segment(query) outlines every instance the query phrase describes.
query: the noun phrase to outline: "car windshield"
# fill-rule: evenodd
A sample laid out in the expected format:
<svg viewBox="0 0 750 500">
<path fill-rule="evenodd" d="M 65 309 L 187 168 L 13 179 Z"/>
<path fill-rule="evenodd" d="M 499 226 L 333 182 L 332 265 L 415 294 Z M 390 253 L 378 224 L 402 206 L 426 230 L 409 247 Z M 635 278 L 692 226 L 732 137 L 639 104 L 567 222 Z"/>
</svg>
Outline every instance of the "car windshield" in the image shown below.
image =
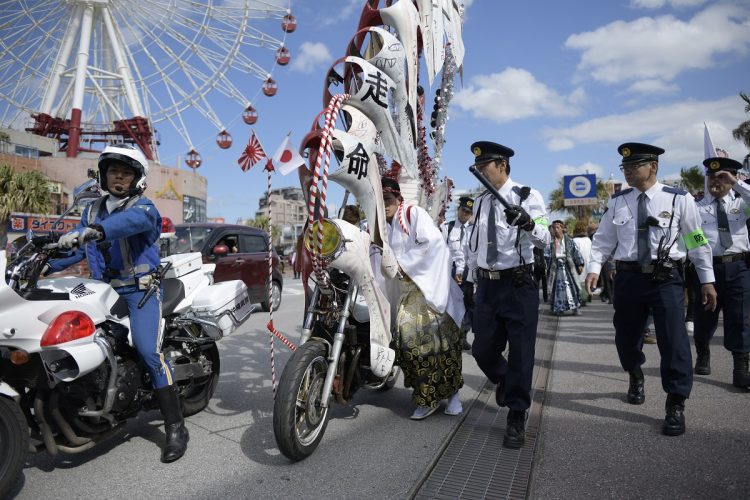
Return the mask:
<svg viewBox="0 0 750 500">
<path fill-rule="evenodd" d="M 176 227 L 174 239 L 169 246 L 168 255 L 193 252 L 200 252 L 212 228 L 200 227 L 194 227 L 188 226 L 186 227 Z"/>
</svg>

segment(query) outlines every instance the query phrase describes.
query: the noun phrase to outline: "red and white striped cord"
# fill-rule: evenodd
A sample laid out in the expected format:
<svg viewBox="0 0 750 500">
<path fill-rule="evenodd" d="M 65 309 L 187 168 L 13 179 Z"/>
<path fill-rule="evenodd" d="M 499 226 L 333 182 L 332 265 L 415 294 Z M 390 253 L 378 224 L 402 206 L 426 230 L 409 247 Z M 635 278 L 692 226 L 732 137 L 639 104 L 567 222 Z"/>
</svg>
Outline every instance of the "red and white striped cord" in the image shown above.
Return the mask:
<svg viewBox="0 0 750 500">
<path fill-rule="evenodd" d="M 324 126 L 322 130 L 320 144 L 313 171 L 313 178 L 310 190 L 310 201 L 308 209 L 308 227 L 312 228 L 316 218 L 316 201 L 321 200 L 318 207 L 321 217 L 325 212 L 327 188 L 328 169 L 330 164 L 330 155 L 332 147 L 332 136 L 341 106 L 350 96 L 346 94 L 340 94 L 333 97 L 326 108 Z M 316 235 L 309 234 L 309 243 L 313 243 L 312 238 L 316 239 L 312 254 L 313 267 L 319 286 L 328 287 L 327 277 L 324 272 L 324 263 L 321 258 L 323 246 L 323 226 L 319 223 Z"/>
<path fill-rule="evenodd" d="M 274 394 L 276 390 L 275 365 L 275 352 L 274 335 L 285 345 L 293 351 L 296 350 L 296 346 L 285 337 L 274 327 L 273 318 L 274 307 L 273 286 L 273 269 L 272 214 L 272 176 L 273 168 L 270 161 L 266 168 L 268 177 L 267 195 L 268 211 L 268 231 L 269 235 L 268 254 L 268 267 L 269 271 L 268 278 L 269 282 L 268 293 L 269 315 L 270 318 L 267 327 L 270 333 L 269 335 L 271 358 L 272 387 Z"/>
</svg>

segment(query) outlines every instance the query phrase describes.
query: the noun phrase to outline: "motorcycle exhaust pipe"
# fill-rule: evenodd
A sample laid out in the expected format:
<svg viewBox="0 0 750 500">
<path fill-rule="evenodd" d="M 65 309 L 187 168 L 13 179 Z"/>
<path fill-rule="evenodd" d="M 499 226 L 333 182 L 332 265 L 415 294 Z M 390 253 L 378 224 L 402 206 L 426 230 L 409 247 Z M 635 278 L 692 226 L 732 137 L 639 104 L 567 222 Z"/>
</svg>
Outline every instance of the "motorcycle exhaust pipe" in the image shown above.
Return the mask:
<svg viewBox="0 0 750 500">
<path fill-rule="evenodd" d="M 91 442 L 92 440 L 88 438 L 83 438 L 78 436 L 62 415 L 59 408 L 59 395 L 55 390 L 50 397 L 50 412 L 55 422 L 63 435 L 71 445 L 78 447 Z"/>
<path fill-rule="evenodd" d="M 45 448 L 50 455 L 55 456 L 57 455 L 59 450 L 53 435 L 51 429 L 44 416 L 44 404 L 38 394 L 37 395 L 34 401 L 34 417 L 39 426 Z"/>
</svg>

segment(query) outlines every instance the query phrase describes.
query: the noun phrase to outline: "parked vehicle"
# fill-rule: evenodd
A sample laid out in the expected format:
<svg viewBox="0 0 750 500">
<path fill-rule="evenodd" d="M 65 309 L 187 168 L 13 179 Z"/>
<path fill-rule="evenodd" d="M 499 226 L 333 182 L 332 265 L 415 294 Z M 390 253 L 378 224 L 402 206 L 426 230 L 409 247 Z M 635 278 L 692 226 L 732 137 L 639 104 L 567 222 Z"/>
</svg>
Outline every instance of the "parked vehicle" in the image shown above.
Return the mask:
<svg viewBox="0 0 750 500">
<path fill-rule="evenodd" d="M 39 279 L 46 262 L 58 255 L 56 236 L 30 236 L 6 268 L 6 251 L 0 251 L 0 378 L 0 497 L 4 497 L 19 475 L 29 451 L 46 451 L 50 454 L 83 452 L 114 433 L 125 421 L 141 412 L 158 406 L 146 371 L 132 343 L 127 304 L 108 283 L 74 276 Z M 152 289 L 155 294 L 159 281 L 163 287 L 161 350 L 171 364 L 186 416 L 200 412 L 208 403 L 218 383 L 220 360 L 216 342 L 239 327 L 251 312 L 246 286 L 239 279 L 213 285 L 214 264 L 203 264 L 199 253 L 174 255 L 163 260 Z"/>
<path fill-rule="evenodd" d="M 330 266 L 323 272 L 330 285 L 324 289 L 316 282 L 304 322 L 301 344 L 288 361 L 281 376 L 274 403 L 273 425 L 275 438 L 280 451 L 289 459 L 299 461 L 311 455 L 322 439 L 328 423 L 328 411 L 333 400 L 345 405 L 360 387 L 387 390 L 393 386 L 400 370 L 393 366 L 395 354 L 389 347 L 389 308 L 382 294 L 377 290 L 369 258 L 369 235 L 342 220 L 324 220 L 324 239 L 328 245 L 323 254 Z"/>
<path fill-rule="evenodd" d="M 261 230 L 247 226 L 209 223 L 176 224 L 174 240 L 169 253 L 201 252 L 204 263 L 212 263 L 216 265 L 214 276 L 216 282 L 239 279 L 245 283 L 252 303 L 260 303 L 263 310 L 268 312 L 272 304 L 274 311 L 280 307 L 283 282 L 279 256 L 273 250 L 272 297 L 268 301 L 268 234 Z"/>
</svg>

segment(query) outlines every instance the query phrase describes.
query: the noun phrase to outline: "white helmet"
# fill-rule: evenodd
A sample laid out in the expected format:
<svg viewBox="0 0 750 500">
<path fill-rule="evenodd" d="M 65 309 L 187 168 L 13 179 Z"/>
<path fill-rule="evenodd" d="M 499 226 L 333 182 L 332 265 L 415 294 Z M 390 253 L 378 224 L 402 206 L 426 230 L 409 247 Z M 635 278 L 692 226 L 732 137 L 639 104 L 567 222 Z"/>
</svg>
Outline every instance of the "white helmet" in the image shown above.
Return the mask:
<svg viewBox="0 0 750 500">
<path fill-rule="evenodd" d="M 100 185 L 103 190 L 108 191 L 106 176 L 107 169 L 111 163 L 116 162 L 122 163 L 134 169 L 137 173 L 130 187 L 130 195 L 141 194 L 146 188 L 146 180 L 149 168 L 148 161 L 145 156 L 139 149 L 132 145 L 128 144 L 117 144 L 107 146 L 98 158 L 99 177 Z"/>
</svg>

